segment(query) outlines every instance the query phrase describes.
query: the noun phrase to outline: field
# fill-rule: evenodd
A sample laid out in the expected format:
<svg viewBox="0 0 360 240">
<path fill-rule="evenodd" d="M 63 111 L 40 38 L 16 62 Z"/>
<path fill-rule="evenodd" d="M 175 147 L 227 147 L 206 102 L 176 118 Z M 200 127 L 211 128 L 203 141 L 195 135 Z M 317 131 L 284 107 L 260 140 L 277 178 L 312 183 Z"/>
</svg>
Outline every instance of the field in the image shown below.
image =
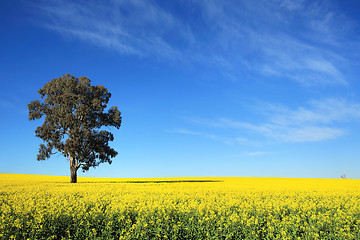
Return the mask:
<svg viewBox="0 0 360 240">
<path fill-rule="evenodd" d="M 79 178 L 77 184 L 68 183 L 70 177 L 6 174 L 0 174 L 0 239 L 164 239 L 360 239 L 360 180 L 340 179 L 297 179 L 275 178 L 171 178 L 147 179 Z"/>
</svg>

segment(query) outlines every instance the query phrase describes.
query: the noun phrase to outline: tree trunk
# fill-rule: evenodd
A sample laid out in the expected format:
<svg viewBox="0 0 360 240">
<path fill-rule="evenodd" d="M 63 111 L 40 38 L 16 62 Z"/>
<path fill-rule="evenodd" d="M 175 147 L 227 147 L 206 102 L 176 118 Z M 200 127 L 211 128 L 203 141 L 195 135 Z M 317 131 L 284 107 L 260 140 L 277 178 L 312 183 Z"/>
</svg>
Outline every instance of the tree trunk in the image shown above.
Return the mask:
<svg viewBox="0 0 360 240">
<path fill-rule="evenodd" d="M 75 161 L 75 157 L 74 159 L 71 155 L 70 157 L 70 162 L 71 178 L 70 183 L 77 183 L 77 169 Z"/>
</svg>

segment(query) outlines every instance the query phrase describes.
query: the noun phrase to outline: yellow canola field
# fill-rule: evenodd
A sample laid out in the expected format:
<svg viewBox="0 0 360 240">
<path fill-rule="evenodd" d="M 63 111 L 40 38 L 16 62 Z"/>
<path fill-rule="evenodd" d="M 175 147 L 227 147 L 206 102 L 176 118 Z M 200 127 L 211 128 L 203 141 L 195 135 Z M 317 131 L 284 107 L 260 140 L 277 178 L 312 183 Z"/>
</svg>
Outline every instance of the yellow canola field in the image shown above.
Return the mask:
<svg viewBox="0 0 360 240">
<path fill-rule="evenodd" d="M 340 179 L 251 178 L 169 178 L 147 179 L 95 178 L 79 178 L 77 184 L 69 184 L 69 177 L 9 174 L 0 174 L 0 239 L 172 239 L 360 239 L 360 180 Z"/>
</svg>

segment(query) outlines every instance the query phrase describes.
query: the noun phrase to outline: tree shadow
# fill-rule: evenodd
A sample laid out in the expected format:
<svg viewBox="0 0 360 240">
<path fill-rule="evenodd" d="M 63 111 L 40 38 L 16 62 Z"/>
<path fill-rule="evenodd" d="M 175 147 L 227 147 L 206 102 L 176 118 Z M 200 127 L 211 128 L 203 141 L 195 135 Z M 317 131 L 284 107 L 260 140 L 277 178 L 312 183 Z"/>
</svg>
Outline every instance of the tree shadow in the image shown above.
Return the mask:
<svg viewBox="0 0 360 240">
<path fill-rule="evenodd" d="M 212 182 L 222 182 L 224 181 L 216 180 L 165 180 L 163 181 L 159 180 L 157 181 L 132 181 L 122 182 L 125 183 L 195 183 Z"/>
<path fill-rule="evenodd" d="M 222 182 L 224 181 L 216 180 L 162 180 L 164 181 L 160 180 L 153 181 L 149 180 L 151 181 L 102 181 L 96 182 L 98 181 L 90 182 L 91 181 L 77 182 L 80 183 L 100 183 L 107 184 L 111 183 L 113 184 L 117 183 L 126 184 L 152 184 L 173 183 L 203 183 L 218 182 Z"/>
</svg>

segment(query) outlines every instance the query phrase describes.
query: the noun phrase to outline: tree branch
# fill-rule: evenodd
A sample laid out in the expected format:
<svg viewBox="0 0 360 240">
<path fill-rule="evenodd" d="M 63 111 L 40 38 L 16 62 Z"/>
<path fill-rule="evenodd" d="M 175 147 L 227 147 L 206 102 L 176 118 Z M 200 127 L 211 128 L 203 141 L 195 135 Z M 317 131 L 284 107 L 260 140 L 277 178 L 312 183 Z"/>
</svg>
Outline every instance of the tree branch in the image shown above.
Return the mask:
<svg viewBox="0 0 360 240">
<path fill-rule="evenodd" d="M 78 162 L 80 163 L 76 164 L 76 170 L 77 170 L 84 164 L 82 162 Z"/>
</svg>

